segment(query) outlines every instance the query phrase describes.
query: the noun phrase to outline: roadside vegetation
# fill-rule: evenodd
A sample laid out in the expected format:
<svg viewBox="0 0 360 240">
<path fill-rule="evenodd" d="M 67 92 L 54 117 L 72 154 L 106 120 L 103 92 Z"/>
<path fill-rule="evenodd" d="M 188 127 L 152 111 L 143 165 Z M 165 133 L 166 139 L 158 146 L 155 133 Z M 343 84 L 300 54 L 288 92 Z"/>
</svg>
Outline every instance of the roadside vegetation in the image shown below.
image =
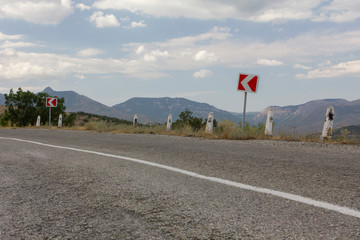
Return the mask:
<svg viewBox="0 0 360 240">
<path fill-rule="evenodd" d="M 105 132 L 117 134 L 119 133 L 136 134 L 152 134 L 169 135 L 204 138 L 239 140 L 259 140 L 266 139 L 270 140 L 291 141 L 314 142 L 320 142 L 320 133 L 316 134 L 295 135 L 289 132 L 276 134 L 273 136 L 267 136 L 264 134 L 265 130 L 265 123 L 260 123 L 257 125 L 251 125 L 247 122 L 244 127 L 244 135 L 242 132 L 242 124 L 231 121 L 214 121 L 214 129 L 212 134 L 205 133 L 206 123 L 206 119 L 194 117 L 192 112 L 187 109 L 178 115 L 178 119 L 173 123 L 171 132 L 166 131 L 166 123 L 160 124 L 140 124 L 134 127 L 132 121 L 121 120 L 93 114 L 89 114 L 81 112 L 77 113 L 78 117 L 75 124 L 75 129 L 100 132 Z M 331 143 L 354 144 L 360 145 L 360 138 L 356 137 L 351 137 L 350 131 L 345 128 L 343 128 L 338 135 L 337 130 L 332 140 L 327 140 L 326 142 Z"/>
<path fill-rule="evenodd" d="M 0 126 L 5 127 L 11 126 L 12 127 L 21 127 L 34 126 L 36 125 L 37 117 L 40 116 L 41 118 L 41 125 L 44 125 L 49 122 L 49 110 L 46 106 L 46 97 L 56 97 L 54 96 L 49 96 L 49 94 L 41 92 L 37 94 L 28 91 L 24 92 L 20 87 L 16 93 L 11 88 L 9 94 L 5 94 L 5 107 L 1 113 L 0 111 Z M 58 98 L 58 102 L 57 107 L 52 109 L 51 120 L 52 124 L 56 124 L 59 115 L 62 114 L 63 116 L 63 124 L 66 126 L 73 126 L 76 118 L 75 114 L 66 114 L 65 111 L 64 98 Z"/>
<path fill-rule="evenodd" d="M 63 114 L 63 125 L 65 129 L 115 133 L 142 134 L 157 134 L 219 139 L 241 140 L 260 139 L 291 141 L 320 142 L 320 134 L 309 134 L 303 135 L 287 133 L 280 133 L 270 136 L 265 136 L 265 123 L 260 123 L 256 125 L 251 125 L 245 122 L 244 133 L 242 131 L 242 122 L 238 123 L 231 121 L 214 121 L 213 134 L 205 133 L 207 119 L 195 117 L 191 111 L 187 109 L 180 113 L 177 120 L 173 122 L 171 131 L 166 131 L 166 123 L 160 124 L 139 124 L 135 127 L 131 121 L 123 120 L 117 118 L 81 112 L 73 113 L 65 113 L 64 98 L 58 98 L 58 107 L 52 109 L 52 125 L 57 127 L 57 119 L 59 114 Z M 45 101 L 46 97 L 51 97 L 46 93 L 41 93 L 35 94 L 29 91 L 25 92 L 20 88 L 15 94 L 12 89 L 9 94 L 5 94 L 5 106 L 0 106 L 0 127 L 35 127 L 37 116 L 41 115 L 41 127 L 48 127 L 49 110 L 45 105 Z M 360 145 L 360 126 L 349 126 L 348 128 L 334 129 L 333 138 L 326 141 L 331 143 L 354 144 Z"/>
</svg>

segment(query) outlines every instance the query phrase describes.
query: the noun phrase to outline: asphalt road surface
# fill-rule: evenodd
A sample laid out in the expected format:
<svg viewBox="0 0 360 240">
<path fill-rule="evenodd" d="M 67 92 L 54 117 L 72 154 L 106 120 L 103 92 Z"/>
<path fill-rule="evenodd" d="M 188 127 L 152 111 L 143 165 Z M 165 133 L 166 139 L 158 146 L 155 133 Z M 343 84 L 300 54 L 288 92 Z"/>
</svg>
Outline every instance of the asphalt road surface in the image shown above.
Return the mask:
<svg viewBox="0 0 360 240">
<path fill-rule="evenodd" d="M 234 141 L 201 139 L 169 136 L 113 134 L 55 130 L 21 129 L 1 129 L 0 134 L 0 239 L 360 239 L 360 146 L 312 143 L 269 141 Z"/>
</svg>

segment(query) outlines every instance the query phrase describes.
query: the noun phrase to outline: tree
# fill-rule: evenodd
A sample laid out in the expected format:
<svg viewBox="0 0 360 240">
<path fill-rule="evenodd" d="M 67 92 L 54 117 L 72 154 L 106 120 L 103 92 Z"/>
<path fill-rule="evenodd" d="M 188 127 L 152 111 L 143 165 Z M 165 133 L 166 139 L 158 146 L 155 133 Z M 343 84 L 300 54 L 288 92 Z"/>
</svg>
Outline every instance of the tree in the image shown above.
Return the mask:
<svg viewBox="0 0 360 240">
<path fill-rule="evenodd" d="M 187 108 L 186 107 L 185 111 L 181 112 L 179 115 L 179 120 L 184 124 L 190 124 L 190 120 L 191 121 L 193 117 L 192 115 L 193 113 Z"/>
<path fill-rule="evenodd" d="M 29 91 L 23 92 L 20 87 L 16 93 L 13 92 L 13 89 L 11 89 L 9 94 L 5 94 L 5 105 L 8 107 L 5 111 L 5 115 L 10 122 L 13 127 L 15 125 L 20 126 L 27 126 L 32 121 L 36 120 L 34 116 L 36 112 L 36 99 L 35 94 Z"/>
<path fill-rule="evenodd" d="M 13 126 L 15 125 L 20 127 L 25 126 L 31 125 L 35 125 L 38 114 L 41 116 L 41 123 L 45 124 L 48 119 L 49 110 L 46 106 L 46 97 L 50 96 L 46 93 L 40 93 L 36 94 L 29 91 L 24 92 L 20 87 L 15 94 L 12 88 L 9 93 L 10 94 L 5 94 L 5 104 L 7 108 L 5 111 L 5 117 L 11 124 Z M 57 107 L 52 109 L 52 114 L 51 121 L 56 123 L 59 114 L 65 114 L 64 98 L 58 99 L 58 103 Z"/>
<path fill-rule="evenodd" d="M 199 130 L 206 125 L 207 122 L 206 119 L 204 120 L 201 118 L 194 117 L 192 114 L 193 114 L 190 110 L 186 108 L 185 111 L 181 112 L 179 115 L 179 119 L 175 121 L 173 125 L 175 129 L 176 128 L 181 128 L 187 125 L 191 126 L 195 132 Z"/>
</svg>

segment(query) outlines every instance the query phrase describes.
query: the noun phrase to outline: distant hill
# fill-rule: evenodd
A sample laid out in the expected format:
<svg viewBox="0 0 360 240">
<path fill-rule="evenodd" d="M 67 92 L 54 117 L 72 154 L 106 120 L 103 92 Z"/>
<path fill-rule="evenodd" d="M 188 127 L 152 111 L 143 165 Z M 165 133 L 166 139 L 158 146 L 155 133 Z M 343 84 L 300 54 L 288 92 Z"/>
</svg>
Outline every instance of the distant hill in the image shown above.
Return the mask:
<svg viewBox="0 0 360 240">
<path fill-rule="evenodd" d="M 132 115 L 141 113 L 145 115 L 151 119 L 155 122 L 163 123 L 167 121 L 168 114 L 173 114 L 173 120 L 178 119 L 179 114 L 188 108 L 192 113 L 193 111 L 193 116 L 198 117 L 202 117 L 203 119 L 207 119 L 209 112 L 214 112 L 215 119 L 220 120 L 240 121 L 239 117 L 234 115 L 229 112 L 219 109 L 206 103 L 200 103 L 196 102 L 183 98 L 173 98 L 166 97 L 162 98 L 133 98 L 123 103 L 118 104 L 113 106 L 114 108 Z"/>
<path fill-rule="evenodd" d="M 5 105 L 5 98 L 4 94 L 0 93 L 0 105 Z"/>
<path fill-rule="evenodd" d="M 323 100 L 316 100 L 301 105 L 280 107 L 278 106 L 271 106 L 266 108 L 256 116 L 253 120 L 255 123 L 260 122 L 265 122 L 268 110 L 269 109 L 273 110 L 274 114 L 275 130 L 284 132 L 289 131 L 294 131 L 298 133 L 313 132 L 321 131 L 324 123 L 327 107 L 331 106 L 335 108 L 334 124 L 334 128 L 337 128 L 349 125 L 355 125 L 360 124 L 360 99 L 352 102 L 342 99 L 327 99 Z"/>
<path fill-rule="evenodd" d="M 121 119 L 132 120 L 133 116 L 132 116 L 127 113 L 105 105 L 91 99 L 85 96 L 79 94 L 73 91 L 55 91 L 49 87 L 48 87 L 41 91 L 47 93 L 51 96 L 64 97 L 65 101 L 66 111 L 69 112 L 85 112 L 100 115 L 106 115 L 106 116 L 119 118 Z"/>
</svg>

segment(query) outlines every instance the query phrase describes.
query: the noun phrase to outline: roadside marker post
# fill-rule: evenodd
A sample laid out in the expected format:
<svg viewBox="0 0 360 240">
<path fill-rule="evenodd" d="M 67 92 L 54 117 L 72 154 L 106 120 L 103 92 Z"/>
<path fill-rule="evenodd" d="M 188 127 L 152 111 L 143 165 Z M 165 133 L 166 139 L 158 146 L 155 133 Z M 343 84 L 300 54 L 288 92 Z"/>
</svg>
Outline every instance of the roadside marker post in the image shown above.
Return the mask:
<svg viewBox="0 0 360 240">
<path fill-rule="evenodd" d="M 138 123 L 138 118 L 137 114 L 135 114 L 133 120 L 133 126 L 136 127 L 137 127 Z"/>
<path fill-rule="evenodd" d="M 57 107 L 57 98 L 47 97 L 46 100 L 46 107 L 49 107 L 49 127 L 51 127 L 51 108 L 53 107 Z"/>
<path fill-rule="evenodd" d="M 37 118 L 36 127 L 40 127 L 41 119 L 40 114 Z"/>
<path fill-rule="evenodd" d="M 166 131 L 169 131 L 167 132 L 171 131 L 172 127 L 172 114 L 169 114 L 168 117 Z"/>
<path fill-rule="evenodd" d="M 63 115 L 61 113 L 59 116 L 58 123 L 58 127 L 61 128 L 62 126 L 63 119 Z"/>
<path fill-rule="evenodd" d="M 244 104 L 242 120 L 242 133 L 244 134 L 245 117 L 246 111 L 247 94 L 248 92 L 255 93 L 257 92 L 259 80 L 260 78 L 258 75 L 242 73 L 239 74 L 238 89 L 236 90 L 240 91 L 245 92 L 244 97 Z"/>
<path fill-rule="evenodd" d="M 321 140 L 331 139 L 332 137 L 333 122 L 334 116 L 334 108 L 331 106 L 329 106 L 326 113 L 325 120 L 321 137 Z"/>
<path fill-rule="evenodd" d="M 212 112 L 210 112 L 208 116 L 207 122 L 206 129 L 205 131 L 210 134 L 212 134 L 213 130 L 214 120 L 214 113 Z"/>
<path fill-rule="evenodd" d="M 273 134 L 273 111 L 269 109 L 268 111 L 266 123 L 265 128 L 265 135 L 272 136 Z"/>
</svg>

